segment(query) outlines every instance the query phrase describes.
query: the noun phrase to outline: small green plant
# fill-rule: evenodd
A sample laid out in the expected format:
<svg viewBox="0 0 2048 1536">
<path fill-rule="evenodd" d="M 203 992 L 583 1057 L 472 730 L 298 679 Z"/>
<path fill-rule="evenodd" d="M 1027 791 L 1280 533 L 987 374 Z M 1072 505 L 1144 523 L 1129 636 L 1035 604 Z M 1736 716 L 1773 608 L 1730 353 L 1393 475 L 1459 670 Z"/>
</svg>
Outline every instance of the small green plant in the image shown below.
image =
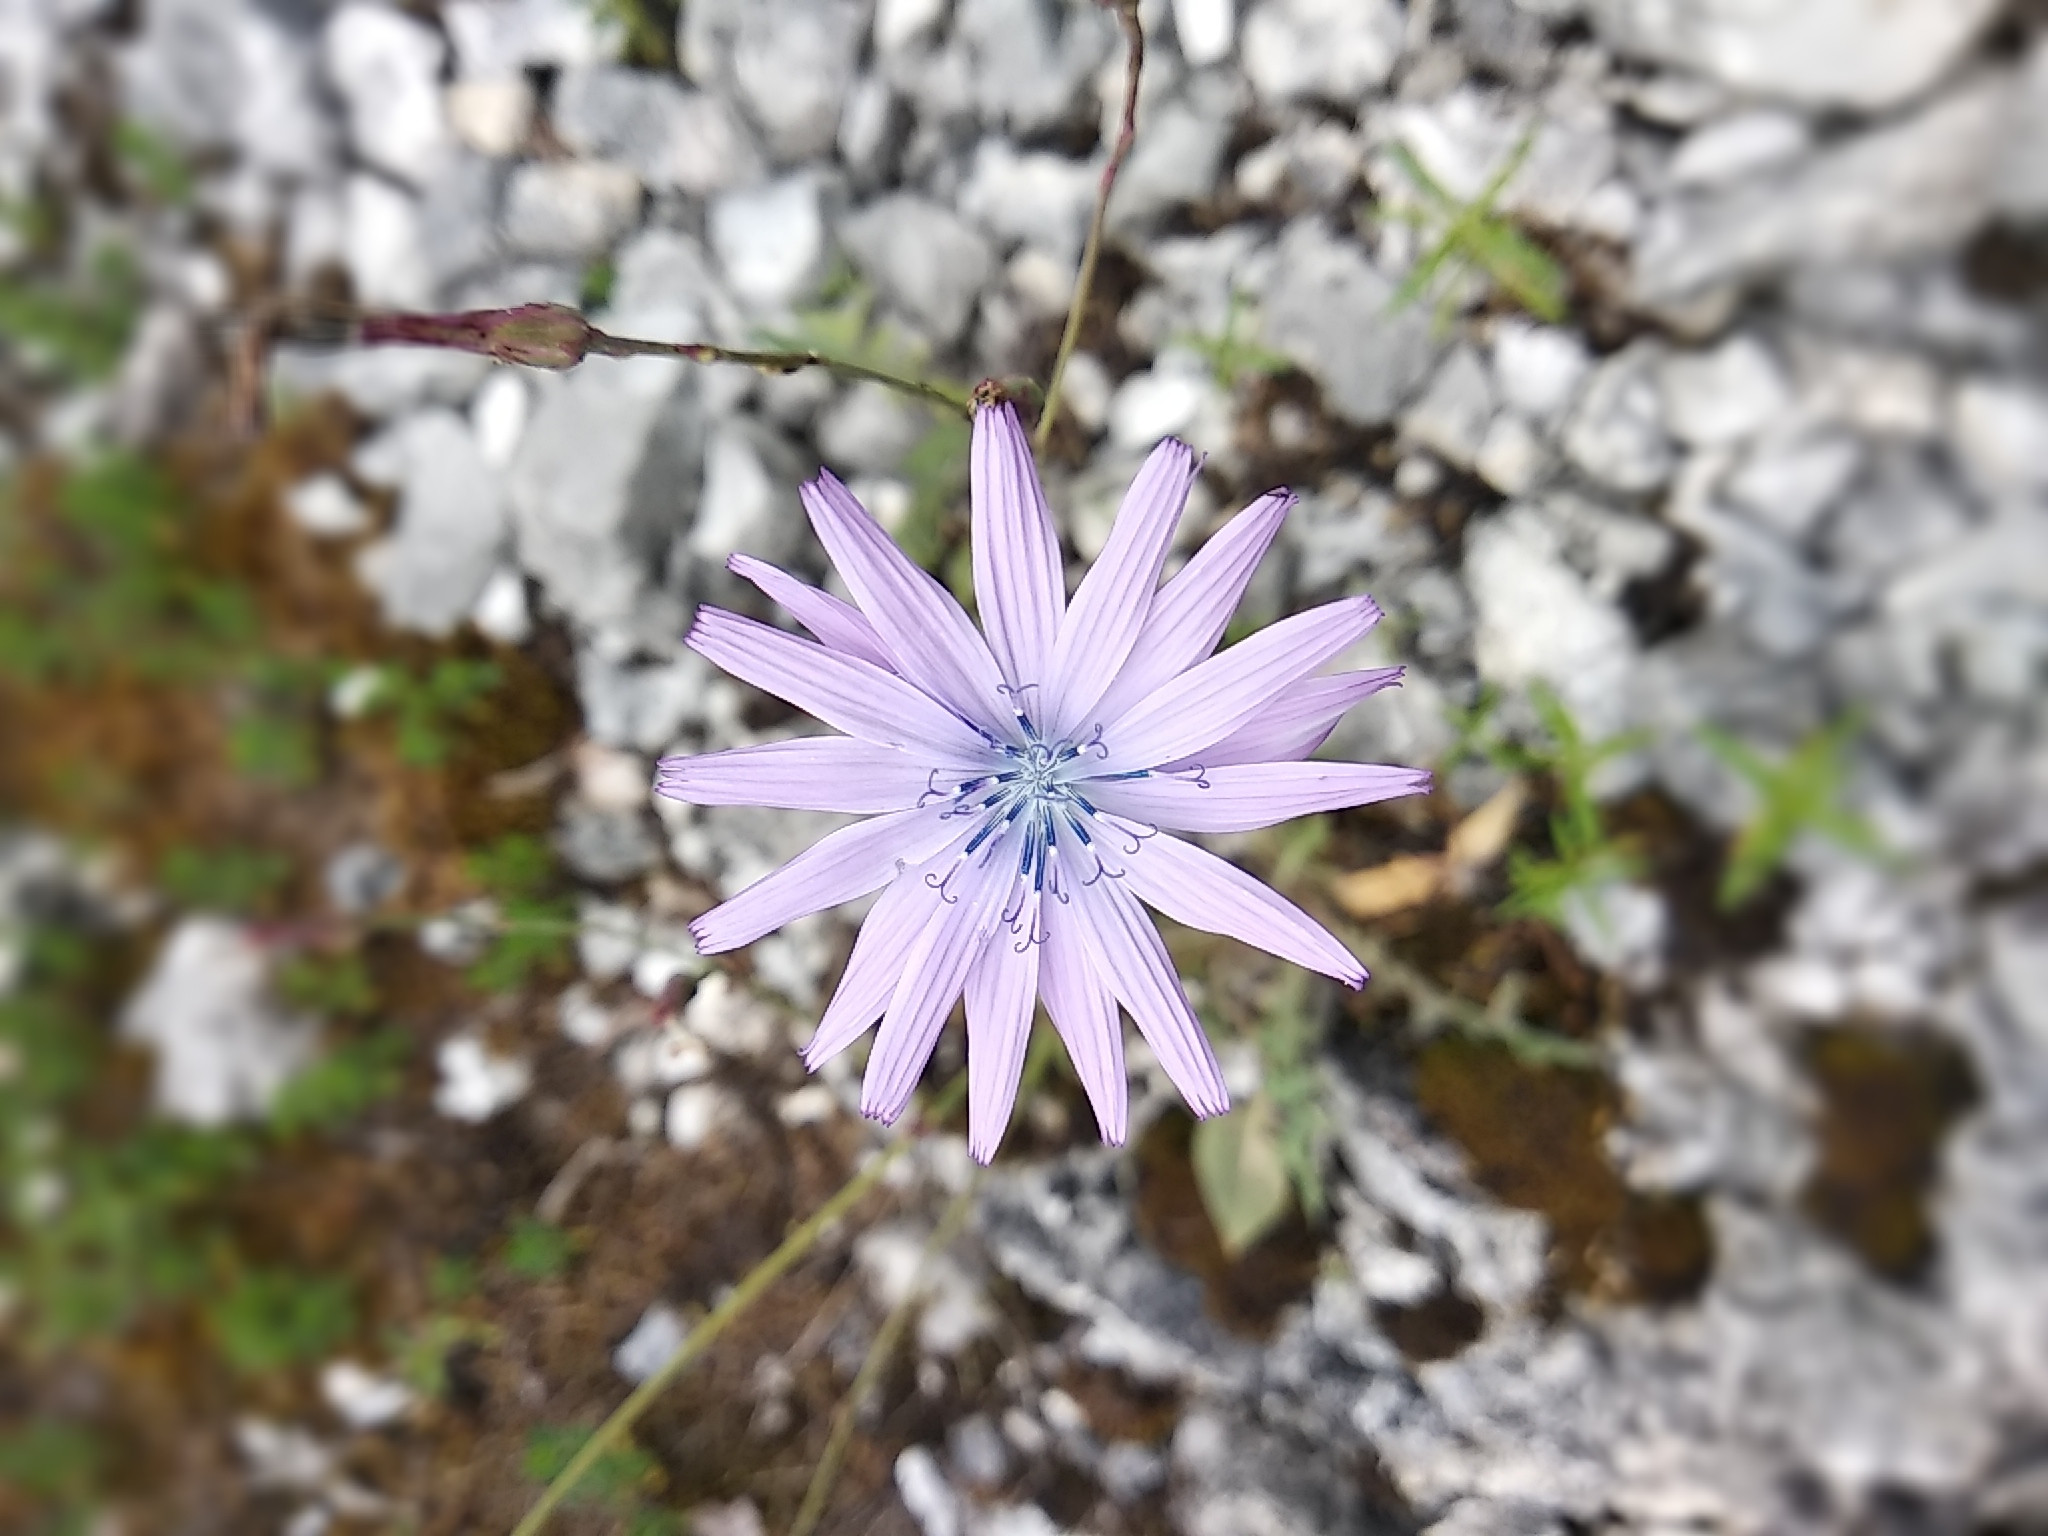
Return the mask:
<svg viewBox="0 0 2048 1536">
<path fill-rule="evenodd" d="M 502 1330 L 485 1321 L 447 1312 L 434 1312 L 391 1341 L 392 1366 L 399 1378 L 424 1398 L 444 1398 L 448 1391 L 448 1359 L 456 1350 L 471 1345 L 491 1347 L 502 1339 Z"/>
<path fill-rule="evenodd" d="M 507 1270 L 522 1279 L 545 1280 L 558 1278 L 567 1272 L 573 1262 L 577 1247 L 575 1239 L 559 1225 L 528 1215 L 517 1218 L 508 1234 L 501 1261 Z"/>
<path fill-rule="evenodd" d="M 476 717 L 484 699 L 500 685 L 503 674 L 496 664 L 486 661 L 447 657 L 420 673 L 397 667 L 383 668 L 367 712 L 388 714 L 395 720 L 398 757 L 409 766 L 430 769 L 442 766 L 454 749 L 457 728 Z"/>
<path fill-rule="evenodd" d="M 606 1510 L 620 1522 L 627 1536 L 680 1536 L 686 1528 L 680 1516 L 649 1504 L 647 1495 L 659 1489 L 662 1479 L 659 1465 L 639 1447 L 627 1446 L 607 1451 L 592 1464 L 569 1501 L 573 1505 Z M 590 1437 L 590 1431 L 570 1426 L 540 1426 L 530 1431 L 521 1469 L 530 1480 L 546 1484 L 558 1476 Z"/>
<path fill-rule="evenodd" d="M 616 281 L 617 272 L 616 263 L 607 253 L 593 261 L 584 270 L 580 286 L 578 307 L 587 313 L 603 308 L 608 303 Z"/>
<path fill-rule="evenodd" d="M 237 1274 L 223 1293 L 208 1301 L 204 1309 L 222 1355 L 237 1372 L 258 1376 L 317 1361 L 334 1353 L 357 1329 L 354 1289 L 346 1277 L 278 1269 L 248 1269 Z"/>
<path fill-rule="evenodd" d="M 256 611 L 245 588 L 205 572 L 193 556 L 193 507 L 157 468 L 133 455 L 111 454 L 70 468 L 57 490 L 51 517 L 31 520 L 20 503 L 18 486 L 0 513 L 0 670 L 35 684 L 89 684 L 114 671 L 154 681 L 189 681 L 214 675 L 246 654 L 257 634 Z"/>
<path fill-rule="evenodd" d="M 624 58 L 627 63 L 649 69 L 673 69 L 676 63 L 673 50 L 682 0 L 588 0 L 590 8 L 600 22 L 616 25 L 622 33 Z"/>
<path fill-rule="evenodd" d="M 1818 835 L 1853 853 L 1880 860 L 1886 852 L 1874 829 L 1842 804 L 1848 768 L 1847 754 L 1864 727 L 1860 716 L 1851 714 L 1810 734 L 1780 761 L 1771 763 L 1747 743 L 1718 727 L 1703 727 L 1699 735 L 1706 746 L 1751 788 L 1757 806 L 1732 843 L 1717 898 L 1723 909 L 1737 908 L 1753 898 L 1782 866 L 1798 839 L 1807 832 Z"/>
<path fill-rule="evenodd" d="M 1255 339 L 1256 323 L 1248 327 L 1243 323 L 1252 316 L 1252 301 L 1242 291 L 1232 288 L 1222 332 L 1212 336 L 1186 332 L 1175 338 L 1178 343 L 1201 356 L 1208 364 L 1215 383 L 1224 391 L 1233 391 L 1252 378 L 1274 376 L 1288 371 L 1294 366 L 1290 357 L 1263 346 Z"/>
<path fill-rule="evenodd" d="M 410 1053 L 411 1040 L 400 1031 L 387 1029 L 343 1044 L 285 1084 L 272 1103 L 268 1122 L 275 1133 L 286 1137 L 333 1130 L 355 1121 L 371 1108 L 395 1096 L 403 1084 L 405 1064 Z"/>
<path fill-rule="evenodd" d="M 545 843 L 527 834 L 511 834 L 470 855 L 469 872 L 497 904 L 500 928 L 486 953 L 469 970 L 471 984 L 485 991 L 514 991 L 536 974 L 565 965 L 576 925 L 573 903 L 560 890 L 556 859 Z"/>
<path fill-rule="evenodd" d="M 68 276 L 0 274 L 0 333 L 39 365 L 67 379 L 92 383 L 111 375 L 124 356 L 146 293 L 136 256 L 124 245 L 108 241 L 85 258 L 81 272 Z"/>
<path fill-rule="evenodd" d="M 1389 311 L 1401 310 L 1425 297 L 1448 265 L 1482 270 L 1495 286 L 1539 319 L 1554 323 L 1565 316 L 1568 287 L 1563 269 L 1543 250 L 1519 231 L 1509 218 L 1494 211 L 1496 202 L 1534 147 L 1536 129 L 1525 133 L 1475 198 L 1462 205 L 1433 178 L 1407 146 L 1395 141 L 1388 152 L 1428 205 L 1418 210 L 1390 210 L 1394 216 L 1424 228 L 1441 223 L 1443 231 L 1416 263 L 1388 303 Z M 1454 295 L 1448 292 L 1438 306 L 1438 324 L 1448 324 Z"/>
<path fill-rule="evenodd" d="M 1236 1113 L 1199 1122 L 1192 1133 L 1191 1154 L 1198 1190 L 1227 1255 L 1234 1258 L 1266 1236 L 1297 1206 L 1310 1221 L 1320 1221 L 1328 1207 L 1323 1172 L 1331 1141 L 1331 1128 L 1316 1059 L 1317 1028 L 1309 1010 L 1311 985 L 1306 975 L 1295 972 L 1274 985 L 1256 1034 L 1262 1069 L 1261 1090 Z"/>
<path fill-rule="evenodd" d="M 177 846 L 167 852 L 159 865 L 157 883 L 164 896 L 181 907 L 246 915 L 266 910 L 292 876 L 291 857 L 272 850 L 230 845 L 202 849 L 188 846 Z"/>
<path fill-rule="evenodd" d="M 191 168 L 177 148 L 148 127 L 132 119 L 119 122 L 112 132 L 112 147 L 121 166 L 137 187 L 154 201 L 174 208 L 190 205 L 196 184 Z"/>
<path fill-rule="evenodd" d="M 352 949 L 329 953 L 308 952 L 295 955 L 278 968 L 277 983 L 280 996 L 297 1008 L 331 1017 L 361 1018 L 374 1011 L 378 1000 L 375 985 L 359 952 Z"/>
<path fill-rule="evenodd" d="M 242 666 L 238 705 L 229 729 L 229 758 L 235 771 L 288 788 L 303 788 L 317 781 L 320 775 L 324 697 L 334 675 L 335 667 L 324 661 L 271 656 L 250 657 Z"/>
<path fill-rule="evenodd" d="M 1540 685 L 1531 691 L 1531 701 L 1549 741 L 1546 747 L 1513 746 L 1500 749 L 1516 769 L 1549 777 L 1557 802 L 1549 821 L 1552 852 L 1546 857 L 1519 848 L 1510 851 L 1508 862 L 1510 895 L 1501 907 L 1504 915 L 1539 919 L 1561 929 L 1566 926 L 1573 899 L 1635 877 L 1641 869 L 1635 854 L 1607 833 L 1604 815 L 1591 787 L 1594 774 L 1602 764 L 1644 745 L 1645 732 L 1632 732 L 1597 743 L 1587 743 L 1556 693 Z"/>
</svg>

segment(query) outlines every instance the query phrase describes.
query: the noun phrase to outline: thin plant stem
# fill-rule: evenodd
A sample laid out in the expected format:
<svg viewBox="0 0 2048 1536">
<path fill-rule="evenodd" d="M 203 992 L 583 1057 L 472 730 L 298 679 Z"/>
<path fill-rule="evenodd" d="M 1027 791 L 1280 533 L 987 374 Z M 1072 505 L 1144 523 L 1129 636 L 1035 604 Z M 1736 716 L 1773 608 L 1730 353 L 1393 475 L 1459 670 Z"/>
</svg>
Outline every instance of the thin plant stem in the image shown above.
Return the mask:
<svg viewBox="0 0 2048 1536">
<path fill-rule="evenodd" d="M 1048 442 L 1056 416 L 1065 369 L 1077 343 L 1102 246 L 1108 206 L 1115 182 L 1134 140 L 1144 53 L 1144 40 L 1137 0 L 1104 0 L 1114 6 L 1127 43 L 1123 106 L 1117 135 L 1101 177 L 1070 307 L 1051 371 L 1035 436 L 1035 445 L 1041 453 Z"/>
<path fill-rule="evenodd" d="M 593 329 L 591 353 L 608 356 L 673 356 L 700 363 L 726 363 L 752 367 L 765 373 L 790 373 L 806 367 L 819 367 L 843 378 L 874 382 L 958 415 L 969 415 L 968 398 L 963 391 L 934 382 L 901 376 L 877 367 L 808 350 L 783 351 L 734 349 L 707 343 L 667 343 L 614 336 Z"/>
<path fill-rule="evenodd" d="M 888 1315 L 869 1348 L 846 1395 L 835 1414 L 827 1440 L 788 1536 L 812 1536 L 823 1516 L 862 1407 L 907 1330 L 925 1274 L 933 1260 L 956 1240 L 968 1219 L 984 1175 L 978 1168 L 965 1186 L 953 1197 L 924 1247 L 908 1287 Z"/>
<path fill-rule="evenodd" d="M 872 1190 L 913 1139 L 906 1135 L 883 1149 L 736 1285 L 730 1294 L 693 1329 L 676 1353 L 633 1391 L 591 1435 L 515 1527 L 511 1536 L 536 1536 L 579 1483 L 606 1453 L 616 1448 L 655 1401 L 782 1276 L 812 1250 L 832 1226 Z M 964 1079 L 956 1079 L 934 1101 L 928 1118 L 939 1119 L 957 1104 L 964 1090 Z"/>
</svg>

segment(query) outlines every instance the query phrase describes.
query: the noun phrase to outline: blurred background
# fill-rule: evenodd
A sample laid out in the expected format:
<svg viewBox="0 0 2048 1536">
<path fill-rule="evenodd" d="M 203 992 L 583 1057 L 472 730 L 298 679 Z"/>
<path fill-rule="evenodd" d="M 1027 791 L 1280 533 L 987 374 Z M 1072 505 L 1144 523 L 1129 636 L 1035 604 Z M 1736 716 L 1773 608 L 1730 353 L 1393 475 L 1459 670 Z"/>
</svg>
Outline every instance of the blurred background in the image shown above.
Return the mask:
<svg viewBox="0 0 2048 1536">
<path fill-rule="evenodd" d="M 820 1529 L 939 1536 L 1831 1531 L 2015 1536 L 2048 1526 L 2048 12 L 2029 0 L 1146 0 L 1143 107 L 1043 471 L 1075 567 L 1093 556 L 1141 455 L 1169 433 L 1207 454 L 1179 551 L 1270 485 L 1303 497 L 1248 602 L 1247 623 L 1362 590 L 1388 613 L 1359 660 L 1409 671 L 1342 726 L 1328 754 L 1435 767 L 1434 795 L 1216 843 L 1332 923 L 1376 973 L 1352 996 L 1221 938 L 1169 934 L 1240 1107 L 1197 1128 L 1137 1046 L 1131 1146 L 1104 1150 L 1062 1058 L 1016 1123 L 963 1239 L 920 1269 L 925 1236 L 966 1167 L 957 1125 L 927 1141 L 602 1461 L 558 1529 L 737 1536 L 790 1530 L 836 1411 L 891 1309 L 910 1297 L 910 1337 L 882 1360 Z M 715 964 L 694 955 L 684 923 L 815 839 L 828 818 L 650 801 L 654 758 L 775 738 L 800 724 L 679 646 L 696 602 L 761 609 L 722 564 L 740 550 L 824 577 L 794 487 L 829 464 L 927 567 L 965 591 L 965 424 L 877 385 L 640 359 L 542 375 L 451 352 L 346 345 L 363 311 L 573 303 L 619 335 L 809 349 L 955 385 L 1048 371 L 1123 91 L 1116 17 L 1077 0 L 0 0 L 0 1529 L 107 1535 L 506 1531 L 612 1405 L 884 1137 L 856 1115 L 860 1050 L 809 1080 L 795 1058 L 849 946 L 846 914 L 822 914 Z"/>
</svg>

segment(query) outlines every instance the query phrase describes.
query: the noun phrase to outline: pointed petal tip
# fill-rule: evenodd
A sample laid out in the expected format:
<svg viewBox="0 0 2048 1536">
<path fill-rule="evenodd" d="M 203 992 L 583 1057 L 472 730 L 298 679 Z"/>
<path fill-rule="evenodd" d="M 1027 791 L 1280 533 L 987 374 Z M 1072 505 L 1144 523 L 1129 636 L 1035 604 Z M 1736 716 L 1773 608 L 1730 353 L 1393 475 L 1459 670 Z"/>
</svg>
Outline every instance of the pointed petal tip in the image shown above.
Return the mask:
<svg viewBox="0 0 2048 1536">
<path fill-rule="evenodd" d="M 993 1142 L 984 1143 L 970 1138 L 968 1150 L 972 1159 L 981 1167 L 988 1167 L 992 1165 L 996 1151 L 1000 1143 L 1000 1138 Z"/>
</svg>

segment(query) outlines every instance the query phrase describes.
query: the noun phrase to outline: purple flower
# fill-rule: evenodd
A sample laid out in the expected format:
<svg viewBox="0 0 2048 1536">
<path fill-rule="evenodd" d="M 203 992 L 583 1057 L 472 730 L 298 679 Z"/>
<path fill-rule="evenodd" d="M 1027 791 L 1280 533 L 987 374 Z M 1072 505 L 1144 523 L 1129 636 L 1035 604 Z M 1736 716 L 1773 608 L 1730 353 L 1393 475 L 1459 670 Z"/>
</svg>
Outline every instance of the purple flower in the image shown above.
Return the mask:
<svg viewBox="0 0 2048 1536">
<path fill-rule="evenodd" d="M 1009 403 L 977 409 L 971 451 L 971 562 L 982 630 L 939 583 L 914 564 L 829 471 L 801 489 L 813 527 L 856 601 L 851 605 L 744 555 L 728 564 L 795 615 L 815 642 L 713 607 L 701 609 L 687 643 L 721 667 L 844 732 L 662 761 L 658 792 L 697 805 L 745 804 L 865 815 L 698 919 L 691 929 L 704 954 L 736 949 L 799 917 L 881 890 L 804 1058 L 813 1070 L 881 1020 L 861 1095 L 863 1113 L 889 1123 L 903 1112 L 955 1001 L 965 995 L 972 1154 L 991 1159 L 1014 1106 L 1035 1003 L 1042 999 L 1110 1144 L 1124 1141 L 1129 1113 L 1120 1004 L 1197 1115 L 1221 1114 L 1230 1104 L 1217 1062 L 1145 905 L 1192 927 L 1229 935 L 1357 988 L 1367 972 L 1336 938 L 1280 894 L 1173 832 L 1233 833 L 1426 790 L 1430 775 L 1410 768 L 1307 760 L 1352 704 L 1399 681 L 1399 668 L 1321 673 L 1380 617 L 1370 598 L 1350 597 L 1298 614 L 1218 653 L 1227 621 L 1295 498 L 1272 491 L 1238 514 L 1162 587 L 1161 568 L 1199 465 L 1188 446 L 1169 439 L 1152 452 L 1126 495 L 1103 554 L 1068 601 L 1057 539 L 1025 436 Z"/>
</svg>

